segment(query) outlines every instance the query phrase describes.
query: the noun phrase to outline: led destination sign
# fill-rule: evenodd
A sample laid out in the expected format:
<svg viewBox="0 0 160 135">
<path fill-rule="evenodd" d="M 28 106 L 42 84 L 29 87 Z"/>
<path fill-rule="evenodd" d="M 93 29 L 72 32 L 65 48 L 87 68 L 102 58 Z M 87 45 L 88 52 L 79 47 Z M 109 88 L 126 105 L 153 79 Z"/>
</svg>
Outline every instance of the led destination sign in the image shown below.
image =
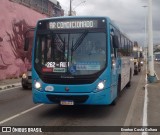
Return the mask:
<svg viewBox="0 0 160 135">
<path fill-rule="evenodd" d="M 63 21 L 65 22 L 61 21 L 49 22 L 49 29 L 74 29 L 89 28 L 97 28 L 98 24 L 97 26 L 98 23 L 97 20 L 83 20 L 81 21 Z"/>
</svg>

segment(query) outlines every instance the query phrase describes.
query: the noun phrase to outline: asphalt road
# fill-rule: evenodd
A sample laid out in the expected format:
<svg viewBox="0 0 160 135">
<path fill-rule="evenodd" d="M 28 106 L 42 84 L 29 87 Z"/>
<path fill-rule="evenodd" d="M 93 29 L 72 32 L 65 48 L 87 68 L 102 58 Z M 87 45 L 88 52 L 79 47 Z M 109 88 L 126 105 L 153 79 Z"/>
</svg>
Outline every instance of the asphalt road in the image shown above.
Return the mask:
<svg viewBox="0 0 160 135">
<path fill-rule="evenodd" d="M 131 121 L 133 126 L 134 118 L 130 119 L 132 116 L 132 114 L 128 114 L 134 110 L 131 108 L 133 103 L 133 97 L 134 99 L 137 88 L 139 85 L 142 74 L 141 72 L 139 75 L 133 76 L 132 80 L 132 84 L 130 88 L 125 88 L 121 94 L 115 106 L 66 106 L 52 105 L 34 104 L 32 101 L 32 97 L 31 90 L 23 90 L 21 87 L 13 89 L 0 92 L 0 126 L 123 126 L 127 124 L 128 118 Z M 95 132 L 89 133 L 75 132 L 71 133 L 67 132 L 61 132 L 59 133 L 41 133 L 45 135 L 50 134 L 56 134 L 63 135 L 70 134 L 77 135 L 82 134 L 87 135 L 91 134 L 100 135 L 119 135 L 122 133 Z M 140 110 L 141 113 L 142 106 L 139 106 Z M 134 100 L 137 102 L 139 101 Z"/>
</svg>

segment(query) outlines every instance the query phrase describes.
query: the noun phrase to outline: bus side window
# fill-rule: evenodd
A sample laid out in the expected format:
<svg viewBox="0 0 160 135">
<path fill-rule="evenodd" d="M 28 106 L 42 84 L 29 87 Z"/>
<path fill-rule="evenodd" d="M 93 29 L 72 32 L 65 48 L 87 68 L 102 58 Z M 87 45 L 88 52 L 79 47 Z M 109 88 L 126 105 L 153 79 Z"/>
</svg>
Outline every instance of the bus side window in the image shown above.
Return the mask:
<svg viewBox="0 0 160 135">
<path fill-rule="evenodd" d="M 110 37 L 110 45 L 111 55 L 111 59 L 114 55 L 113 46 L 112 42 L 113 44 L 112 37 L 111 35 Z"/>
<path fill-rule="evenodd" d="M 111 56 L 111 64 L 112 70 L 114 68 L 116 56 L 116 50 L 113 46 L 113 36 L 111 34 L 110 38 L 110 42 Z"/>
<path fill-rule="evenodd" d="M 117 57 L 117 53 L 116 48 L 113 47 L 113 36 L 111 34 L 110 38 L 111 50 L 111 56 L 115 58 Z"/>
</svg>

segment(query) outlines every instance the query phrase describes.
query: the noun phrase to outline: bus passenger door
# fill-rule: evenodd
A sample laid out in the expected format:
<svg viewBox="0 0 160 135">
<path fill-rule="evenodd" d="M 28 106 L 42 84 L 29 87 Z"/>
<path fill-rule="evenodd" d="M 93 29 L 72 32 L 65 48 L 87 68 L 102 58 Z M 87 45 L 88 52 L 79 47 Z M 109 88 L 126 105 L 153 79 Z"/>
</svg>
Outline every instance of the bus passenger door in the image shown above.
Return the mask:
<svg viewBox="0 0 160 135">
<path fill-rule="evenodd" d="M 117 89 L 116 84 L 117 86 L 117 70 L 116 66 L 117 68 L 116 63 L 117 53 L 116 48 L 113 47 L 113 35 L 110 36 L 110 40 L 111 54 L 111 87 L 112 93 L 115 97 L 116 95 Z"/>
</svg>

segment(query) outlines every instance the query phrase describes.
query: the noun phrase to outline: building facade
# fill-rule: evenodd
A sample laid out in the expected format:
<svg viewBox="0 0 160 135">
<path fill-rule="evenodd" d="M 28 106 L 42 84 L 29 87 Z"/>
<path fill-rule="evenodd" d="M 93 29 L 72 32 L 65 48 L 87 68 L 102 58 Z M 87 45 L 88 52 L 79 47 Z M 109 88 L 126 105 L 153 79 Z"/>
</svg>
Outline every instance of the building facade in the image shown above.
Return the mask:
<svg viewBox="0 0 160 135">
<path fill-rule="evenodd" d="M 37 20 L 48 17 L 64 16 L 64 12 L 60 5 L 58 1 L 54 0 L 1 0 L 0 3 L 0 25 L 1 23 L 0 32 L 0 80 L 9 78 L 13 78 L 21 76 L 23 73 L 27 71 L 27 69 L 31 67 L 31 49 L 27 53 L 23 51 L 24 45 L 24 35 L 27 30 L 36 26 Z M 30 34 L 30 38 L 33 38 L 33 34 L 34 33 Z"/>
</svg>

